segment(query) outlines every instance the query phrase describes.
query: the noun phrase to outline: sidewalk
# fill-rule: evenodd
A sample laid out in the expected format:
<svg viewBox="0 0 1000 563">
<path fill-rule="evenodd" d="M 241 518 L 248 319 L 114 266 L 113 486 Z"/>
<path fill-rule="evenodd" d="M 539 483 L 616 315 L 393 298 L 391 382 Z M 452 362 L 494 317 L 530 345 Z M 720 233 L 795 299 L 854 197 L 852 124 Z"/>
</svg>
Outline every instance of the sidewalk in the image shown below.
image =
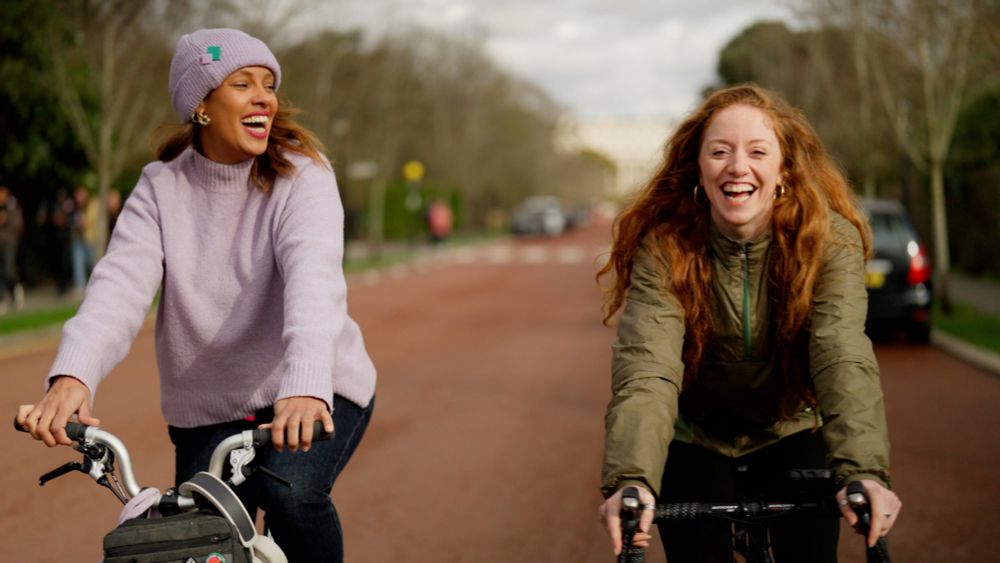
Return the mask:
<svg viewBox="0 0 1000 563">
<path fill-rule="evenodd" d="M 985 279 L 971 278 L 952 273 L 949 281 L 952 298 L 970 305 L 979 311 L 1000 317 L 1000 282 Z"/>
<path fill-rule="evenodd" d="M 63 294 L 59 294 L 54 287 L 47 287 L 32 288 L 25 291 L 23 308 L 19 312 L 24 313 L 38 311 L 49 310 L 58 308 L 76 306 L 82 301 L 82 296 L 70 290 Z M 11 313 L 16 313 L 12 308 Z"/>
</svg>

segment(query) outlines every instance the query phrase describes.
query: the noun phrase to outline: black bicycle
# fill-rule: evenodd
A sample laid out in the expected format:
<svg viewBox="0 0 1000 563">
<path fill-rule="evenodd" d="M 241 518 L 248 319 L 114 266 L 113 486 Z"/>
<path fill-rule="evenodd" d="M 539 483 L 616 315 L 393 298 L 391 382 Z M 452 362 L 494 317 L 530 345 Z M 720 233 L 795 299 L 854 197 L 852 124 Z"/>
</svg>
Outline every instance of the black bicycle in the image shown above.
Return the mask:
<svg viewBox="0 0 1000 563">
<path fill-rule="evenodd" d="M 777 501 L 743 499 L 729 503 L 703 503 L 695 502 L 656 504 L 653 522 L 686 521 L 722 521 L 732 523 L 733 551 L 742 556 L 746 563 L 772 563 L 772 559 L 767 524 L 783 518 L 818 518 L 842 515 L 835 499 L 832 471 L 825 470 L 790 470 L 785 477 L 788 488 L 794 490 L 787 500 Z M 628 486 L 623 492 L 621 513 L 623 549 L 618 559 L 618 563 L 644 563 L 644 548 L 630 545 L 638 527 L 642 509 L 637 488 Z M 870 507 L 862 483 L 855 482 L 848 485 L 847 501 L 859 519 L 858 527 L 866 538 L 870 525 Z M 881 537 L 874 547 L 865 547 L 868 563 L 890 563 L 886 538 Z"/>
</svg>

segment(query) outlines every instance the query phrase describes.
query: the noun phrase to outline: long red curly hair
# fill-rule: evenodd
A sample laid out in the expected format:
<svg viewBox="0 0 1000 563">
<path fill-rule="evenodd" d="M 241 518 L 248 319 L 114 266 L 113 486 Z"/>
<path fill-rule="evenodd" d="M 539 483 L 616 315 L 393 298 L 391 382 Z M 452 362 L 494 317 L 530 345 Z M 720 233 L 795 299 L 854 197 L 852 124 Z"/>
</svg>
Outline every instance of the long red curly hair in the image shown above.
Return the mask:
<svg viewBox="0 0 1000 563">
<path fill-rule="evenodd" d="M 776 94 L 753 84 L 742 84 L 715 91 L 694 112 L 681 123 L 666 143 L 664 161 L 656 173 L 615 221 L 610 259 L 597 275 L 598 280 L 613 271 L 614 284 L 605 289 L 604 320 L 606 325 L 623 304 L 628 290 L 633 260 L 640 245 L 647 244 L 653 256 L 670 269 L 660 268 L 664 290 L 669 289 L 684 310 L 685 328 L 683 352 L 685 388 L 696 377 L 701 359 L 712 334 L 713 301 L 711 255 L 709 244 L 710 207 L 693 196 L 693 188 L 700 182 L 698 161 L 704 132 L 716 112 L 738 103 L 763 110 L 776 134 L 782 154 L 783 193 L 775 199 L 771 217 L 772 239 L 767 280 L 779 362 L 788 390 L 795 390 L 809 404 L 816 403 L 808 378 L 805 340 L 814 290 L 821 269 L 825 246 L 831 240 L 830 217 L 832 210 L 848 219 L 860 231 L 865 257 L 871 257 L 871 234 L 867 223 L 843 174 L 827 155 L 817 135 L 802 114 Z"/>
</svg>

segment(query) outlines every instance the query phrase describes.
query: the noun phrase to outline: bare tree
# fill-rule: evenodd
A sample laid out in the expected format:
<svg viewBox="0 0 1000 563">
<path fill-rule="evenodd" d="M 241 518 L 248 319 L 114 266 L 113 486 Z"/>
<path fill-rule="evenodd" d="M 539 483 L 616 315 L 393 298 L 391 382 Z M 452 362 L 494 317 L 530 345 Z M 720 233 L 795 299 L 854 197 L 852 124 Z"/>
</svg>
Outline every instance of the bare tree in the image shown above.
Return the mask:
<svg viewBox="0 0 1000 563">
<path fill-rule="evenodd" d="M 850 36 L 854 69 L 859 81 L 859 109 L 863 121 L 872 114 L 874 97 L 889 119 L 897 144 L 916 168 L 930 177 L 930 185 L 933 251 L 938 288 L 943 310 L 950 311 L 948 284 L 950 264 L 944 171 L 960 110 L 977 88 L 988 86 L 1000 77 L 995 57 L 989 57 L 989 51 L 997 47 L 996 2 L 989 0 L 811 0 L 811 9 L 822 24 L 846 27 Z M 976 84 L 968 79 L 977 75 Z"/>
<path fill-rule="evenodd" d="M 163 38 L 145 25 L 147 12 L 155 6 L 151 2 L 78 0 L 61 2 L 60 7 L 73 29 L 67 33 L 54 30 L 49 35 L 49 48 L 54 70 L 54 85 L 75 135 L 95 173 L 100 209 L 97 228 L 98 244 L 95 250 L 100 256 L 106 244 L 107 216 L 104 202 L 112 182 L 147 143 L 141 142 L 168 113 L 165 96 L 153 96 L 162 91 L 163 80 L 151 80 L 151 76 L 160 76 L 169 63 L 169 48 Z M 162 98 L 163 103 L 151 102 Z"/>
<path fill-rule="evenodd" d="M 892 119 L 898 142 L 916 167 L 930 176 L 931 207 L 934 255 L 938 289 L 944 312 L 950 312 L 950 296 L 948 288 L 950 262 L 944 178 L 944 170 L 959 113 L 973 86 L 968 80 L 974 63 L 970 56 L 974 40 L 981 32 L 979 19 L 982 3 L 977 0 L 870 0 L 872 16 L 868 20 L 879 39 L 891 45 L 899 56 L 888 60 L 884 57 L 871 56 L 867 58 L 882 105 Z M 919 88 L 909 88 L 910 81 L 893 79 L 894 70 L 889 64 L 910 64 Z M 984 69 L 986 81 L 997 76 L 997 69 Z"/>
</svg>

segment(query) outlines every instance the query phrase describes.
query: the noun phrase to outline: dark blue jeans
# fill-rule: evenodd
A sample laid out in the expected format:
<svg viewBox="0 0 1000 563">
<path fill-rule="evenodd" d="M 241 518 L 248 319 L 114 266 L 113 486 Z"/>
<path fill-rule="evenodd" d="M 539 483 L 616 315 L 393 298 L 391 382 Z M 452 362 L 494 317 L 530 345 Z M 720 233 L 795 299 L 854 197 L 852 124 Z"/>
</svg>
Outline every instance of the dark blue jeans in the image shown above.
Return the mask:
<svg viewBox="0 0 1000 563">
<path fill-rule="evenodd" d="M 343 562 L 343 542 L 341 525 L 330 495 L 334 482 L 354 452 L 369 422 L 374 406 L 374 398 L 367 408 L 363 408 L 336 395 L 333 416 L 335 435 L 331 441 L 314 442 L 309 452 L 278 452 L 271 447 L 258 451 L 254 464 L 264 466 L 293 483 L 291 488 L 260 474 L 255 475 L 236 490 L 251 516 L 255 518 L 257 506 L 265 510 L 265 521 L 275 540 L 285 553 L 290 563 L 328 561 L 338 563 Z M 219 442 L 232 435 L 270 421 L 274 410 L 266 409 L 259 412 L 253 421 L 244 420 L 188 429 L 169 426 L 169 434 L 176 451 L 176 484 L 182 483 L 199 471 L 207 470 L 212 451 Z"/>
</svg>

